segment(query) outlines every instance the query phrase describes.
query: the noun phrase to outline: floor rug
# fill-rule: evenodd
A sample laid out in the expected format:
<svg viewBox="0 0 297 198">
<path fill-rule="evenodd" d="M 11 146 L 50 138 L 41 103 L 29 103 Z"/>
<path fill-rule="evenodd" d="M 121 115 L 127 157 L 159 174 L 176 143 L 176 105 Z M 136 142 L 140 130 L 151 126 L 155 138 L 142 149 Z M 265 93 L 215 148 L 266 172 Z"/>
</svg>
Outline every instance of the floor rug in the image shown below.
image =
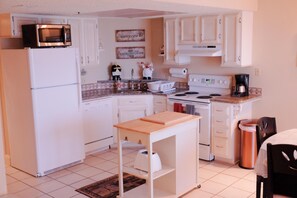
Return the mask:
<svg viewBox="0 0 297 198">
<path fill-rule="evenodd" d="M 80 188 L 76 190 L 76 191 L 85 195 L 92 198 L 116 198 L 117 195 L 119 195 L 118 175 L 115 175 L 105 179 L 88 185 Z M 123 173 L 124 192 L 128 191 L 132 189 L 145 183 L 146 181 L 145 179 L 141 179 L 127 173 Z"/>
</svg>

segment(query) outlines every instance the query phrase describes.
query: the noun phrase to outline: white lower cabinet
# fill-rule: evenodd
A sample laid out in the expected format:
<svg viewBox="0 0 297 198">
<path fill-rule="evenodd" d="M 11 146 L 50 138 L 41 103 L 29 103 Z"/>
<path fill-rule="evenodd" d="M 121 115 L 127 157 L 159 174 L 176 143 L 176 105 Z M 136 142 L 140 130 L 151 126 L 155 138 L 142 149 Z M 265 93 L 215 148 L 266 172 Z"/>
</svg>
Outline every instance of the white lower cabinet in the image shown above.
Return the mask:
<svg viewBox="0 0 297 198">
<path fill-rule="evenodd" d="M 83 103 L 83 111 L 84 131 L 84 135 L 85 149 L 86 153 L 90 153 L 99 149 L 102 149 L 112 144 L 113 144 L 113 135 L 112 102 L 112 98 L 105 98 Z"/>
<path fill-rule="evenodd" d="M 127 121 L 132 120 L 151 115 L 153 114 L 153 96 L 151 95 L 131 95 L 129 96 L 120 96 L 114 97 L 113 106 L 114 110 L 113 111 L 114 115 L 113 117 L 114 121 L 113 123 L 115 124 Z M 114 140 L 116 143 L 117 139 L 117 130 L 118 129 L 114 128 Z"/>
<path fill-rule="evenodd" d="M 242 119 L 251 119 L 251 112 L 252 108 L 251 103 L 242 103 L 238 104 L 218 102 L 212 102 L 212 149 L 215 156 L 215 160 L 222 161 L 228 163 L 234 164 L 239 161 L 240 141 L 240 131 L 238 127 L 238 122 Z"/>
<path fill-rule="evenodd" d="M 165 95 L 154 95 L 153 98 L 153 112 L 154 114 L 166 111 L 167 109 L 167 96 Z"/>
</svg>

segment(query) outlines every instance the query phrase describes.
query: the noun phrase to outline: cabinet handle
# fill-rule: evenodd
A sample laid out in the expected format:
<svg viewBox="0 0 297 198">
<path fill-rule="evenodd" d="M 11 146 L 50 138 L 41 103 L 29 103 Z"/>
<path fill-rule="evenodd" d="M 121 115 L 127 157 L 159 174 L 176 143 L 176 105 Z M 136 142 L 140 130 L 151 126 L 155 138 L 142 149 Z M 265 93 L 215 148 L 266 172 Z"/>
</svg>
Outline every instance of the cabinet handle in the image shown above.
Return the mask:
<svg viewBox="0 0 297 198">
<path fill-rule="evenodd" d="M 90 62 L 89 56 L 88 55 L 87 57 L 88 65 Z"/>
<path fill-rule="evenodd" d="M 219 34 L 218 37 L 220 40 L 222 38 L 222 34 Z"/>
<path fill-rule="evenodd" d="M 239 23 L 242 23 L 242 18 L 240 16 L 239 21 Z"/>
<path fill-rule="evenodd" d="M 222 123 L 224 121 L 220 121 L 216 120 L 217 123 Z"/>
<path fill-rule="evenodd" d="M 238 56 L 238 61 L 241 61 L 241 56 Z"/>
<path fill-rule="evenodd" d="M 216 145 L 217 148 L 225 148 L 222 146 L 218 146 Z"/>
<path fill-rule="evenodd" d="M 221 134 L 223 134 L 225 132 L 217 131 L 216 132 L 216 133 Z"/>
<path fill-rule="evenodd" d="M 223 112 L 223 110 L 216 110 L 216 112 Z"/>
<path fill-rule="evenodd" d="M 124 139 L 126 141 L 128 141 L 128 137 L 126 135 Z"/>
<path fill-rule="evenodd" d="M 142 144 L 142 142 L 139 138 L 138 144 Z"/>
</svg>

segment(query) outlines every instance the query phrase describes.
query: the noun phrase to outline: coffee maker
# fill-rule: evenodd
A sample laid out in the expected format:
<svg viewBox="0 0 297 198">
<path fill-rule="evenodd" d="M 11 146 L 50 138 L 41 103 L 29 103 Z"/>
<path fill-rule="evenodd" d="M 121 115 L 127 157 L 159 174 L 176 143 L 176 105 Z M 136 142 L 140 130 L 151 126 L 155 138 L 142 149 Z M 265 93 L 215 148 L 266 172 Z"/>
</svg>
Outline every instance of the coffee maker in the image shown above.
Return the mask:
<svg viewBox="0 0 297 198">
<path fill-rule="evenodd" d="M 237 97 L 241 97 L 248 96 L 249 94 L 249 74 L 236 74 L 235 77 L 235 90 L 233 91 L 232 96 Z"/>
</svg>

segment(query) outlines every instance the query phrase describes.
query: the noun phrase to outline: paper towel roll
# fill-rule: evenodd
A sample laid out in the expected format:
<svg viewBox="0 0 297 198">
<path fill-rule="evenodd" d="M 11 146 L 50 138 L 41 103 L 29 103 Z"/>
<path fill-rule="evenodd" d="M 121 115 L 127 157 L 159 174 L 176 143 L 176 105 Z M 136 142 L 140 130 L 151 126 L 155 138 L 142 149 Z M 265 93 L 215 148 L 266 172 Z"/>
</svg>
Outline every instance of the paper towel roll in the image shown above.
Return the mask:
<svg viewBox="0 0 297 198">
<path fill-rule="evenodd" d="M 169 72 L 172 77 L 185 78 L 186 78 L 187 74 L 187 69 L 185 68 L 171 68 L 170 67 Z"/>
</svg>

